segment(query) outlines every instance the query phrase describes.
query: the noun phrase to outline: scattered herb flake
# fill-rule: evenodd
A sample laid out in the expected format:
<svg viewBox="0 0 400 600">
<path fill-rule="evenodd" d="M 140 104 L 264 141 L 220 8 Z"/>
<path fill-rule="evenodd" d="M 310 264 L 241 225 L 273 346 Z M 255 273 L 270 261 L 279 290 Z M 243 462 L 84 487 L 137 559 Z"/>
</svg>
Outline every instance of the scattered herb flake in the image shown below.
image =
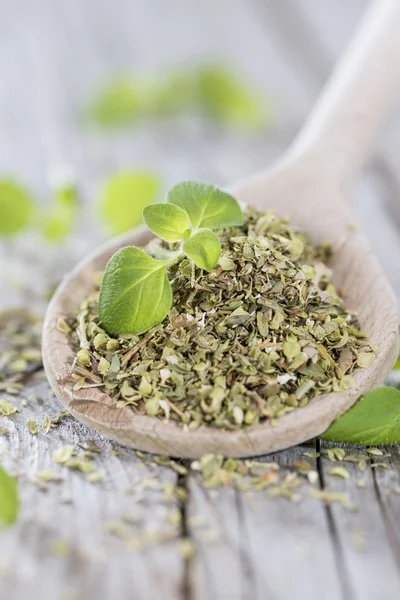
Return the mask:
<svg viewBox="0 0 400 600">
<path fill-rule="evenodd" d="M 98 483 L 104 479 L 104 474 L 100 472 L 92 472 L 87 475 L 87 481 L 92 484 Z"/>
<path fill-rule="evenodd" d="M 27 423 L 29 431 L 32 435 L 37 435 L 38 433 L 38 424 L 36 420 L 29 418 L 28 417 Z"/>
<path fill-rule="evenodd" d="M 52 457 L 52 461 L 56 463 L 63 464 L 67 463 L 72 457 L 75 452 L 75 449 L 73 445 L 66 445 L 64 446 L 59 448 L 53 452 Z"/>
<path fill-rule="evenodd" d="M 333 468 L 329 471 L 330 475 L 340 477 L 344 479 L 348 479 L 350 478 L 350 474 L 345 467 L 339 466 Z"/>
<path fill-rule="evenodd" d="M 20 411 L 15 407 L 8 403 L 9 402 L 5 399 L 0 399 L 0 413 L 4 416 L 8 417 L 13 415 L 15 414 Z"/>
</svg>

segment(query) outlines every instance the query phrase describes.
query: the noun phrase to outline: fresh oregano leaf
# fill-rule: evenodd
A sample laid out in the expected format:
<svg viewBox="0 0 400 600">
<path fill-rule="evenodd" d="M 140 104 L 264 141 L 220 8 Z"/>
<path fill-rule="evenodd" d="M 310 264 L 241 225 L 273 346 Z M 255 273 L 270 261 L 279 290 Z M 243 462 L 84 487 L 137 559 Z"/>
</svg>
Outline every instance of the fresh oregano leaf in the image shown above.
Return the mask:
<svg viewBox="0 0 400 600">
<path fill-rule="evenodd" d="M 174 187 L 168 198 L 168 203 L 154 204 L 144 208 L 143 215 L 147 225 L 157 235 L 169 242 L 181 242 L 180 249 L 164 261 L 157 260 L 137 248 L 123 248 L 110 259 L 105 271 L 99 297 L 99 310 L 100 322 L 109 334 L 141 334 L 162 321 L 167 314 L 172 304 L 172 292 L 167 273 L 168 266 L 185 254 L 199 267 L 208 271 L 212 270 L 218 263 L 221 251 L 221 245 L 218 236 L 209 229 L 242 223 L 242 211 L 235 199 L 227 194 L 211 186 L 189 182 L 184 182 Z M 98 370 L 109 370 L 111 366 L 109 361 L 104 359 Z M 204 227 L 199 229 L 199 225 L 208 225 Z M 190 231 L 190 224 L 195 231 Z"/>
<path fill-rule="evenodd" d="M 183 252 L 199 267 L 207 271 L 213 270 L 218 263 L 221 250 L 221 245 L 218 236 L 212 231 L 208 229 L 204 229 L 196 232 L 186 241 L 183 243 L 182 248 Z"/>
<path fill-rule="evenodd" d="M 243 218 L 241 209 L 235 198 L 215 187 L 211 185 L 188 181 L 184 181 L 174 186 L 168 194 L 168 203 L 178 206 L 188 213 L 193 229 L 207 228 L 213 229 L 242 224 Z"/>
<path fill-rule="evenodd" d="M 32 219 L 34 210 L 34 202 L 28 193 L 21 187 L 10 180 L 0 180 L 0 236 L 11 236 L 25 229 L 30 223 Z"/>
<path fill-rule="evenodd" d="M 154 202 L 159 192 L 159 182 L 157 177 L 152 172 L 146 171 L 124 171 L 112 176 L 107 180 L 101 193 L 100 206 L 100 212 L 102 218 L 113 234 L 120 234 L 139 225 L 142 221 L 142 214 L 144 207 Z"/>
<path fill-rule="evenodd" d="M 366 394 L 347 412 L 336 420 L 331 426 L 321 437 L 327 441 L 349 443 L 375 446 L 380 445 L 400 443 L 400 390 L 388 387 L 382 387 L 371 391 Z"/>
<path fill-rule="evenodd" d="M 102 326 L 111 334 L 141 334 L 162 321 L 169 312 L 172 301 L 172 293 L 167 274 L 168 261 L 157 261 L 136 247 L 126 247 L 118 251 L 110 260 L 105 270 L 100 293 L 99 304 L 99 315 Z"/>
<path fill-rule="evenodd" d="M 186 211 L 172 204 L 164 203 L 158 203 L 145 207 L 143 211 L 143 218 L 146 225 L 154 234 L 169 242 L 175 242 L 181 240 L 186 232 L 190 228 L 190 223 L 188 215 Z"/>
<path fill-rule="evenodd" d="M 16 480 L 5 472 L 4 470 L 0 468 L 0 522 L 5 525 L 12 525 L 16 520 L 19 509 L 19 498 Z"/>
</svg>

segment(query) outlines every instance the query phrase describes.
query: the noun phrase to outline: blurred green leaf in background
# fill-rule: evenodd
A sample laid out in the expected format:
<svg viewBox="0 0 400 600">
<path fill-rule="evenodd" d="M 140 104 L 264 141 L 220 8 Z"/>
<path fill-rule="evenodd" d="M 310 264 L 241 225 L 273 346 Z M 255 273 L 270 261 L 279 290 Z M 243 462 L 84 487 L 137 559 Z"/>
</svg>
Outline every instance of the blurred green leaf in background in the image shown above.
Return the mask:
<svg viewBox="0 0 400 600">
<path fill-rule="evenodd" d="M 26 190 L 17 183 L 9 179 L 2 179 L 0 182 L 0 236 L 10 237 L 20 232 L 30 225 L 34 216 L 35 204 L 34 200 Z"/>
<path fill-rule="evenodd" d="M 108 84 L 101 89 L 91 105 L 90 114 L 92 120 L 103 127 L 117 127 L 127 125 L 138 118 L 142 112 L 140 94 L 135 85 L 130 79 L 118 78 Z"/>
<path fill-rule="evenodd" d="M 4 525 L 8 526 L 14 524 L 17 518 L 19 509 L 19 497 L 17 483 L 15 479 L 9 475 L 0 467 L 0 522 Z"/>
<path fill-rule="evenodd" d="M 55 243 L 60 243 L 65 241 L 72 232 L 76 223 L 78 216 L 78 207 L 79 203 L 78 188 L 74 177 L 70 172 L 63 174 L 56 179 L 51 185 L 52 190 L 51 205 L 43 216 L 43 235 L 48 242 Z"/>
<path fill-rule="evenodd" d="M 157 175 L 150 171 L 124 171 L 111 176 L 104 184 L 100 194 L 99 206 L 100 216 L 112 234 L 120 234 L 133 228 L 142 223 L 142 214 L 144 207 L 155 202 L 160 192 L 160 183 Z"/>
<path fill-rule="evenodd" d="M 198 99 L 199 105 L 204 112 L 206 116 L 217 122 L 235 126 L 251 128 L 264 125 L 266 116 L 263 111 L 263 103 L 260 97 L 249 89 L 232 73 L 222 67 L 214 66 L 209 66 L 199 70 L 197 80 Z"/>
<path fill-rule="evenodd" d="M 119 128 L 133 124 L 145 118 L 166 117 L 186 113 L 199 114 L 218 124 L 250 129 L 270 125 L 272 112 L 270 99 L 261 96 L 241 81 L 237 75 L 225 67 L 216 65 L 205 65 L 173 71 L 169 73 L 137 80 L 127 77 L 112 80 L 100 90 L 92 102 L 89 111 L 89 120 L 104 128 Z"/>
</svg>

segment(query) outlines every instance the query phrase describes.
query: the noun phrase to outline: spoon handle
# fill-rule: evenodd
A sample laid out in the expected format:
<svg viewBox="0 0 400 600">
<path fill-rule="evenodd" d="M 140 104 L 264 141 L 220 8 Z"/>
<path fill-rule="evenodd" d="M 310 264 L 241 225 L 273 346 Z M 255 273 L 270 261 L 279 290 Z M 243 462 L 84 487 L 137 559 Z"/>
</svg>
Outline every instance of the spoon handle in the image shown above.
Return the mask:
<svg viewBox="0 0 400 600">
<path fill-rule="evenodd" d="M 286 159 L 300 162 L 313 173 L 317 171 L 330 183 L 343 184 L 355 176 L 367 158 L 377 134 L 400 92 L 400 0 L 374 0 L 368 8 L 353 39 L 324 88 L 310 116 L 287 154 Z"/>
</svg>

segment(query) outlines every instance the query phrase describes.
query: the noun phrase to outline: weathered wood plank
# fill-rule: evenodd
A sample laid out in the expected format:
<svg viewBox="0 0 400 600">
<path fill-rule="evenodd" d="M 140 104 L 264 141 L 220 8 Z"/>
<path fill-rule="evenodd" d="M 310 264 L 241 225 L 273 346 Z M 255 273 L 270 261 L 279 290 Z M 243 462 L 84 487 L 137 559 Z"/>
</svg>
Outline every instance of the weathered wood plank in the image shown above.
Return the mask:
<svg viewBox="0 0 400 600">
<path fill-rule="evenodd" d="M 350 503 L 349 509 L 342 504 L 333 503 L 327 507 L 342 560 L 343 577 L 347 579 L 347 598 L 365 600 L 379 598 L 389 600 L 400 595 L 400 575 L 395 557 L 389 543 L 384 519 L 376 493 L 372 470 L 369 465 L 362 471 L 357 463 L 340 461 L 332 462 L 323 451 L 333 446 L 321 442 L 322 455 L 319 461 L 319 466 L 325 489 L 335 492 L 348 494 Z M 343 479 L 339 476 L 330 475 L 332 469 L 338 466 L 345 467 L 349 474 L 349 479 Z M 347 447 L 346 454 L 353 454 L 358 452 L 356 447 Z"/>
<path fill-rule="evenodd" d="M 26 386 L 18 398 L 1 395 L 18 407 L 25 398 L 28 405 L 17 415 L 9 418 L 0 417 L 0 425 L 9 429 L 9 436 L 1 436 L 0 459 L 3 466 L 18 476 L 22 504 L 20 517 L 13 528 L 1 532 L 0 557 L 1 572 L 0 583 L 1 595 L 23 600 L 32 596 L 32 589 L 40 589 L 40 597 L 44 600 L 67 597 L 80 598 L 94 597 L 105 600 L 111 597 L 129 600 L 134 592 L 136 598 L 153 599 L 155 590 L 162 590 L 163 597 L 173 600 L 181 596 L 185 565 L 179 552 L 180 524 L 171 518 L 181 510 L 174 494 L 168 503 L 162 502 L 166 484 L 172 488 L 177 485 L 177 475 L 172 470 L 146 464 L 132 451 L 118 447 L 69 417 L 64 418 L 61 424 L 46 435 L 41 432 L 34 436 L 28 432 L 26 422 L 28 417 L 34 418 L 40 425 L 44 415 L 55 416 L 61 408 L 50 392 L 47 382 L 40 377 Z M 73 444 L 77 447 L 88 440 L 94 440 L 102 451 L 94 457 L 95 469 L 104 474 L 104 480 L 95 484 L 89 483 L 84 473 L 76 472 L 51 461 L 52 452 L 64 445 Z M 43 485 L 46 489 L 41 489 L 32 482 L 38 478 L 38 472 L 52 470 L 55 480 Z M 142 549 L 136 547 L 140 541 L 143 545 Z"/>
<path fill-rule="evenodd" d="M 335 551 L 324 509 L 320 501 L 307 495 L 307 489 L 300 488 L 292 490 L 303 498 L 296 504 L 284 498 L 274 498 L 266 500 L 262 495 L 254 495 L 252 503 L 248 505 L 242 501 L 241 510 L 249 542 L 248 548 L 249 560 L 253 569 L 256 590 L 260 599 L 264 597 L 264 589 L 269 589 L 272 598 L 296 597 L 302 599 L 321 596 L 330 600 L 341 598 L 340 575 L 337 569 Z M 312 447 L 297 447 L 289 451 L 268 457 L 276 460 L 283 467 L 292 465 L 297 460 L 306 460 L 314 464 L 314 459 L 304 458 L 303 451 L 313 451 Z"/>
<path fill-rule="evenodd" d="M 237 501 L 238 493 L 233 489 L 225 489 L 211 490 L 205 489 L 200 477 L 189 477 L 188 483 L 189 499 L 186 509 L 188 534 L 193 541 L 196 552 L 195 559 L 191 561 L 189 568 L 189 583 L 193 600 L 225 598 L 236 600 L 248 597 L 250 592 L 246 564 L 243 556 L 246 540 L 241 537 L 241 523 L 237 508 Z"/>
<path fill-rule="evenodd" d="M 236 599 L 255 598 L 318 598 L 321 594 L 328 599 L 336 600 L 342 597 L 340 587 L 334 548 L 325 511 L 319 500 L 309 496 L 307 490 L 311 487 L 308 482 L 299 488 L 287 489 L 293 492 L 295 502 L 283 497 L 268 497 L 268 490 L 243 492 L 230 489 L 206 490 L 196 477 L 190 477 L 189 515 L 202 514 L 220 536 L 209 546 L 203 542 L 203 531 L 189 524 L 189 529 L 198 551 L 197 559 L 191 573 L 194 598 L 202 598 L 202 589 L 208 589 L 210 598 L 219 598 L 225 590 L 227 597 Z M 316 461 L 303 456 L 304 450 L 313 451 L 313 447 L 294 448 L 265 458 L 266 462 L 275 461 L 281 466 L 281 480 L 297 460 Z"/>
<path fill-rule="evenodd" d="M 376 463 L 383 462 L 388 464 L 387 469 L 376 467 L 373 472 L 373 477 L 379 504 L 382 512 L 385 523 L 388 539 L 399 569 L 400 567 L 400 530 L 399 526 L 400 504 L 400 446 L 391 446 L 384 449 L 390 456 L 382 460 L 377 456 L 374 461 Z"/>
</svg>

